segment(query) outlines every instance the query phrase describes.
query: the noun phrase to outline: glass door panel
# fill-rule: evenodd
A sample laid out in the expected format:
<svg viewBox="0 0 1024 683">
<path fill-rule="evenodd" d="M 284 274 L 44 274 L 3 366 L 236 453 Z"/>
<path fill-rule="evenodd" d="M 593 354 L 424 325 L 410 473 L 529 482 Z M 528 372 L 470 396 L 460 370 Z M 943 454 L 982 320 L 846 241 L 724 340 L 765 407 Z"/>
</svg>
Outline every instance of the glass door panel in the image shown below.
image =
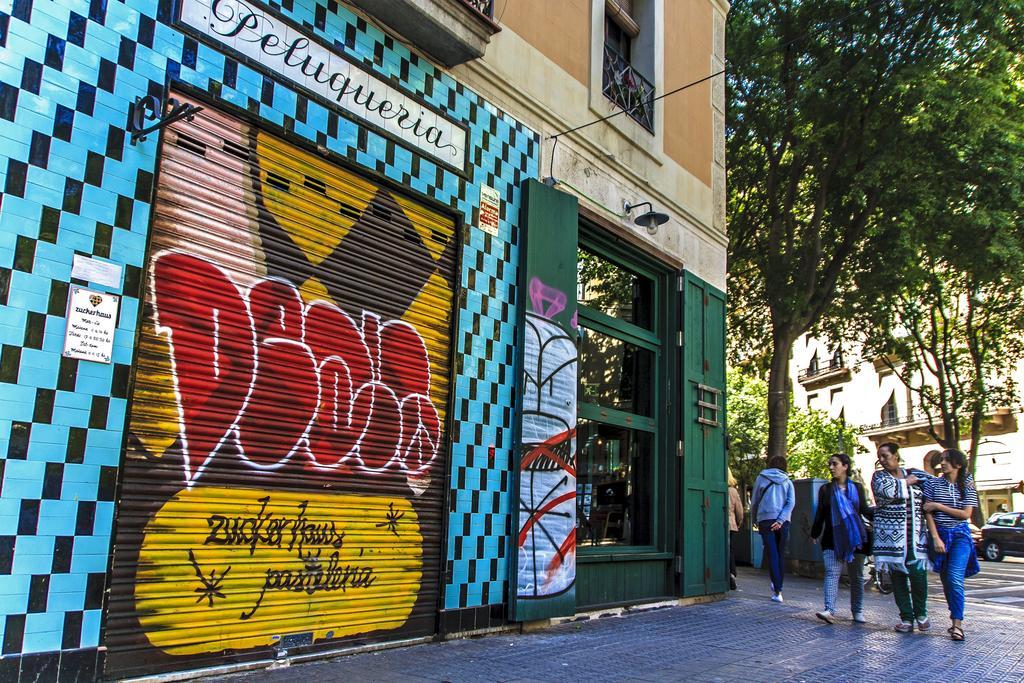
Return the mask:
<svg viewBox="0 0 1024 683">
<path fill-rule="evenodd" d="M 578 254 L 578 304 L 630 324 L 649 330 L 653 329 L 654 280 L 638 274 L 586 248 L 580 248 Z"/>
<path fill-rule="evenodd" d="M 652 543 L 651 522 L 652 481 L 653 475 L 653 435 L 647 432 L 604 424 L 590 420 L 580 420 L 577 427 L 578 458 L 577 487 L 577 539 L 580 546 L 647 545 Z"/>
<path fill-rule="evenodd" d="M 579 360 L 580 401 L 648 417 L 652 416 L 653 406 L 655 353 L 610 335 L 587 328 L 583 328 Z"/>
</svg>

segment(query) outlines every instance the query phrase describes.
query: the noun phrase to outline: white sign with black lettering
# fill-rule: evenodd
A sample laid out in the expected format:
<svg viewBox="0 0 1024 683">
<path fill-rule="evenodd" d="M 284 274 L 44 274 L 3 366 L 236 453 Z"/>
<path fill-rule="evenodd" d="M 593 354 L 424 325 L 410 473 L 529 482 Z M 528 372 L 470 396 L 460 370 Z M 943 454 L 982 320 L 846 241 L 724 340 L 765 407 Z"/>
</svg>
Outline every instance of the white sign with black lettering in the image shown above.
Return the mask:
<svg viewBox="0 0 1024 683">
<path fill-rule="evenodd" d="M 112 350 L 118 315 L 120 296 L 72 286 L 70 292 L 67 316 L 67 325 L 63 355 L 70 358 L 106 363 L 112 363 Z"/>
<path fill-rule="evenodd" d="M 283 19 L 276 11 L 266 8 L 257 0 L 183 0 L 180 4 L 180 22 L 205 37 L 231 49 L 294 85 L 301 86 L 341 109 L 431 156 L 458 169 L 464 166 L 467 148 L 467 131 L 455 121 L 346 59 L 336 50 L 313 36 L 308 29 L 300 28 Z"/>
</svg>

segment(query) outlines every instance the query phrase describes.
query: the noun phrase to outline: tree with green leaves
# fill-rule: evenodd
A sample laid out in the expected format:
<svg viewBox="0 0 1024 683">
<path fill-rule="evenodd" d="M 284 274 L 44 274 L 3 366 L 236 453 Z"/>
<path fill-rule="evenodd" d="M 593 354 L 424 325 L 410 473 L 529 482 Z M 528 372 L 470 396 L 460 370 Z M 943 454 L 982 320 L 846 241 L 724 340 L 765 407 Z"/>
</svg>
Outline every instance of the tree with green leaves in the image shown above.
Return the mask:
<svg viewBox="0 0 1024 683">
<path fill-rule="evenodd" d="M 920 232 L 906 233 L 892 218 L 931 200 L 930 168 L 919 165 L 931 142 L 917 133 L 921 114 L 940 96 L 952 107 L 969 108 L 975 105 L 953 89 L 938 90 L 933 86 L 953 73 L 963 75 L 996 47 L 1015 44 L 1021 2 L 989 3 L 955 0 L 941 3 L 905 0 L 735 0 L 730 13 L 727 134 L 730 171 L 730 318 L 733 355 L 748 357 L 767 345 L 762 361 L 768 372 L 768 455 L 785 455 L 790 408 L 789 364 L 792 345 L 802 333 L 840 329 L 858 312 L 890 293 L 904 268 L 915 260 Z"/>
<path fill-rule="evenodd" d="M 916 135 L 931 145 L 921 146 L 921 163 L 932 171 L 918 183 L 926 200 L 891 218 L 894 224 L 920 242 L 919 257 L 904 268 L 895 291 L 863 307 L 858 324 L 866 352 L 880 358 L 912 392 L 915 404 L 927 419 L 931 437 L 944 448 L 958 447 L 968 439 L 968 468 L 973 474 L 986 420 L 993 409 L 1011 407 L 1018 402 L 1011 374 L 1024 355 L 1024 172 L 1024 65 L 1020 52 L 996 44 L 980 60 L 948 74 L 946 80 L 932 84 L 936 91 L 954 88 L 973 105 L 960 108 L 937 96 L 919 114 Z"/>
<path fill-rule="evenodd" d="M 727 426 L 729 466 L 741 486 L 749 487 L 765 464 L 768 418 L 767 406 L 768 390 L 766 381 L 736 367 L 727 370 L 728 415 Z M 851 455 L 865 450 L 859 445 L 857 431 L 840 420 L 832 418 L 822 411 L 798 408 L 790 401 L 787 449 L 790 471 L 797 476 L 814 477 L 829 477 L 827 463 L 829 456 L 836 452 L 844 452 Z"/>
</svg>

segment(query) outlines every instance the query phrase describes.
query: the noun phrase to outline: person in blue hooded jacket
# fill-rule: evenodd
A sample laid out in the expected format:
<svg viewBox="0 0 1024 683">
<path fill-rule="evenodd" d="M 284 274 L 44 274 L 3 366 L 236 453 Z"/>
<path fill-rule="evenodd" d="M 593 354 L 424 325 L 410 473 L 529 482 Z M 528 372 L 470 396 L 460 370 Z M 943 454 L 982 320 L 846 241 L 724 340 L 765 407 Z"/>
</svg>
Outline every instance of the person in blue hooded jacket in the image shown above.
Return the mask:
<svg viewBox="0 0 1024 683">
<path fill-rule="evenodd" d="M 772 601 L 783 603 L 782 591 L 784 578 L 784 562 L 783 558 L 789 533 L 790 521 L 795 502 L 795 494 L 794 487 L 786 471 L 788 462 L 784 456 L 772 456 L 767 463 L 768 467 L 760 472 L 754 483 L 751 501 L 751 518 L 755 520 L 762 539 L 764 550 L 764 557 L 768 564 L 771 581 Z"/>
</svg>

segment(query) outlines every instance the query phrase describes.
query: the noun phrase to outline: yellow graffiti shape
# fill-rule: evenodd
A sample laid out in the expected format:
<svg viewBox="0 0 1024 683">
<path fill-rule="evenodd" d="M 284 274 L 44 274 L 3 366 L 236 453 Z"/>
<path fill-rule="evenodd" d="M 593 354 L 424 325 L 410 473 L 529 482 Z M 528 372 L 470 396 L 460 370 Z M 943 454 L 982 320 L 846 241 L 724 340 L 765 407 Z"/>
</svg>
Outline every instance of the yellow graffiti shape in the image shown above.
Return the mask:
<svg viewBox="0 0 1024 683">
<path fill-rule="evenodd" d="M 166 338 L 156 335 L 153 330 L 153 322 L 147 319 L 143 324 L 135 380 L 134 408 L 129 429 L 145 449 L 143 454 L 129 448 L 130 457 L 160 457 L 178 439 L 180 430 L 180 417 Z"/>
<path fill-rule="evenodd" d="M 439 261 L 448 245 L 454 238 L 455 231 L 453 221 L 448 218 L 398 194 L 393 195 L 395 202 L 399 205 L 435 261 Z"/>
<path fill-rule="evenodd" d="M 311 633 L 314 641 L 400 628 L 408 619 L 421 587 L 423 542 L 416 513 L 407 500 L 380 496 L 310 493 L 227 487 L 199 487 L 181 492 L 169 500 L 146 526 L 136 577 L 135 610 L 149 643 L 171 655 L 185 655 L 274 645 L 287 635 Z"/>
<path fill-rule="evenodd" d="M 334 251 L 376 194 L 376 186 L 325 161 L 285 143 L 270 135 L 257 134 L 257 152 L 260 166 L 259 170 L 264 205 L 312 265 L 318 266 Z"/>
<path fill-rule="evenodd" d="M 450 331 L 447 326 L 448 318 L 438 319 L 436 310 L 449 310 L 452 303 L 452 293 L 447 283 L 441 275 L 434 272 L 402 318 L 416 329 L 425 343 L 430 361 L 431 375 L 431 400 L 439 412 L 439 416 L 443 423 L 449 388 L 448 383 L 446 356 L 450 342 Z"/>
</svg>

